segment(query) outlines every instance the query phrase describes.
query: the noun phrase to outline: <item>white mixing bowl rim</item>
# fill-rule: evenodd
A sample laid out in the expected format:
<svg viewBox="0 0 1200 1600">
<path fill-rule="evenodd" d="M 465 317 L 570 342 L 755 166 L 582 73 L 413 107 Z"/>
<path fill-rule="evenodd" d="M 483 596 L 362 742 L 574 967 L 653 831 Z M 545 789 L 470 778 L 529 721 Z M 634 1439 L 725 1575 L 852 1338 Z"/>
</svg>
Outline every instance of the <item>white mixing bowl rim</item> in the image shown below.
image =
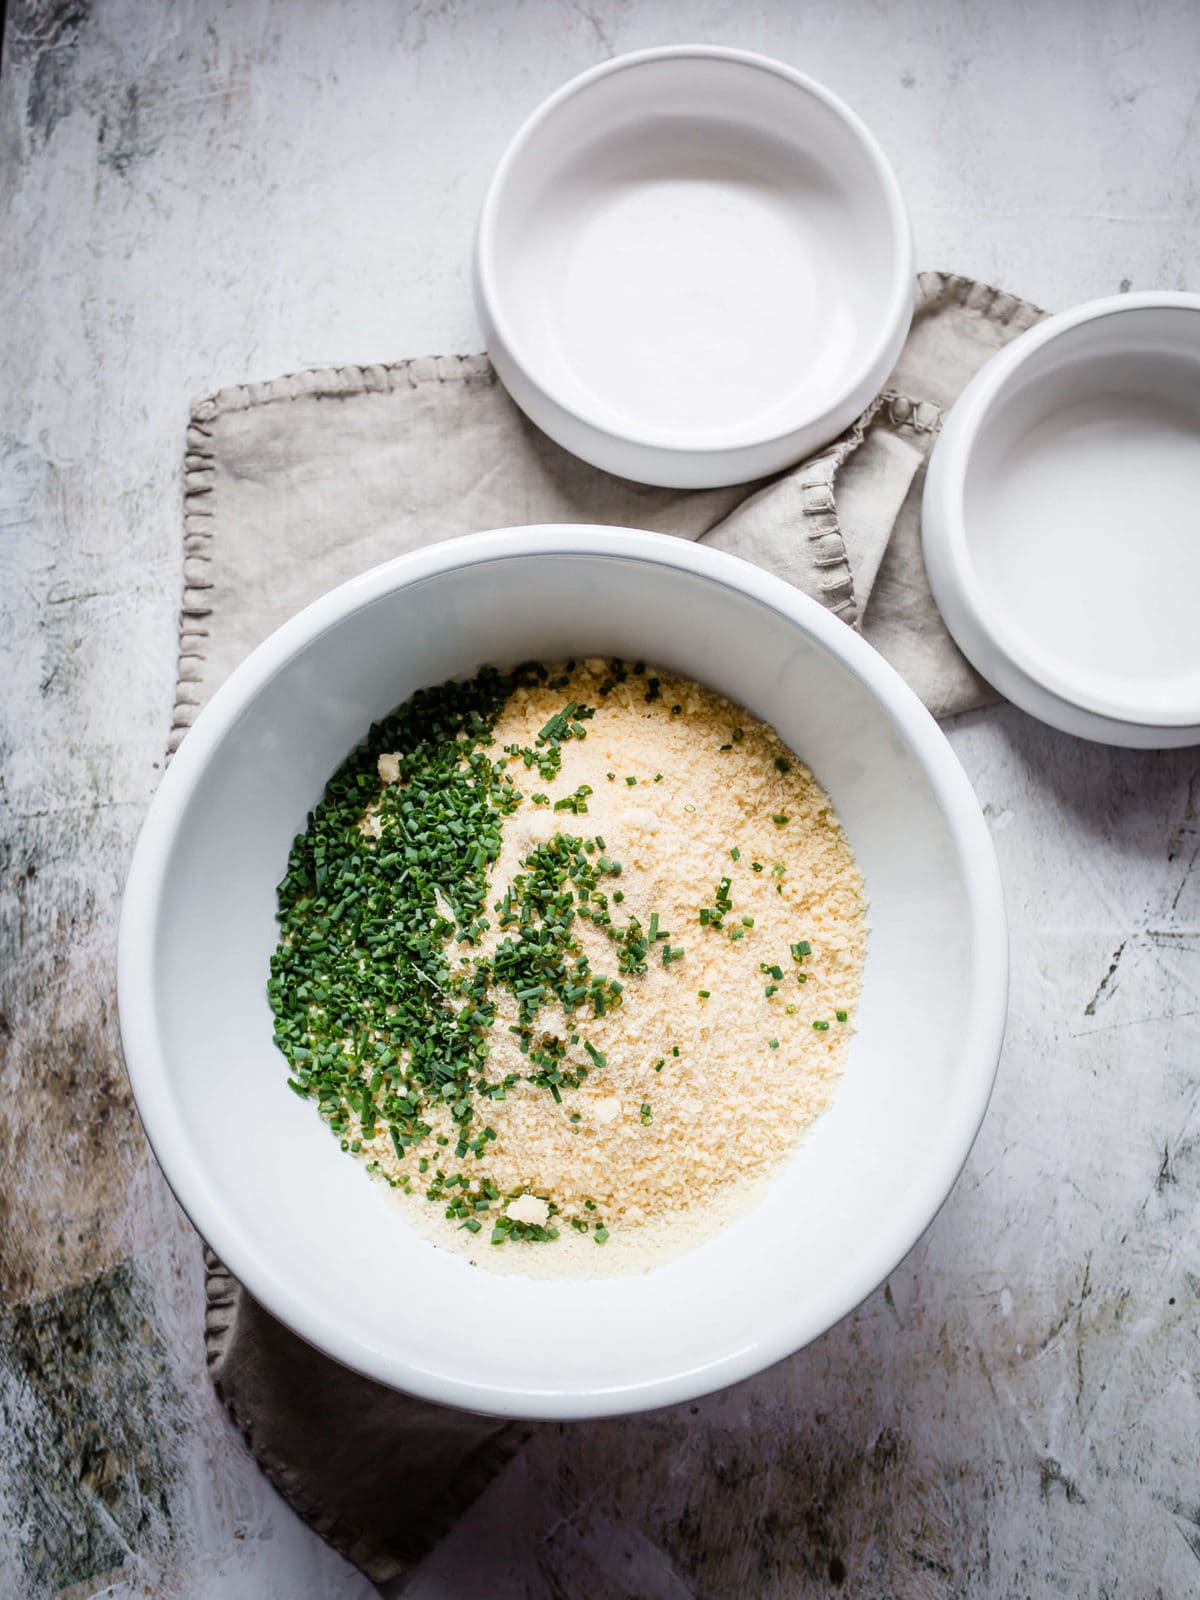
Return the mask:
<svg viewBox="0 0 1200 1600">
<path fill-rule="evenodd" d="M 925 511 L 922 537 L 944 564 L 944 583 L 954 591 L 937 599 L 952 622 L 961 615 L 967 626 L 951 626 L 957 642 L 979 671 L 1007 695 L 1037 715 L 1048 714 L 1057 727 L 1073 727 L 1072 712 L 1087 712 L 1094 720 L 1094 736 L 1104 737 L 1104 722 L 1115 725 L 1111 732 L 1118 738 L 1124 728 L 1153 731 L 1194 729 L 1200 737 L 1200 705 L 1161 712 L 1137 711 L 1115 701 L 1080 676 L 1070 678 L 1040 660 L 1035 662 L 994 602 L 976 568 L 967 536 L 966 485 L 974 454 L 999 399 L 1036 354 L 1084 326 L 1139 311 L 1164 309 L 1200 313 L 1200 294 L 1181 291 L 1139 291 L 1098 298 L 1045 318 L 1024 332 L 985 364 L 954 403 L 935 448 L 928 479 L 935 514 Z"/>
<path fill-rule="evenodd" d="M 998 1064 L 1007 1004 L 1008 949 L 1003 897 L 994 848 L 974 793 L 947 740 L 912 690 L 859 635 L 815 601 L 765 571 L 726 553 L 656 533 L 583 525 L 548 525 L 470 535 L 403 555 L 342 584 L 305 608 L 258 646 L 213 695 L 172 759 L 150 806 L 129 871 L 118 938 L 118 990 L 122 1039 L 131 1088 L 151 1146 L 178 1200 L 203 1238 L 260 1304 L 314 1347 L 371 1379 L 427 1399 L 487 1414 L 560 1419 L 614 1415 L 680 1402 L 748 1377 L 797 1350 L 838 1322 L 882 1283 L 925 1231 L 955 1184 L 985 1113 Z M 224 1200 L 218 1174 L 196 1155 L 174 1094 L 154 1001 L 155 946 L 167 866 L 196 786 L 222 742 L 260 692 L 313 641 L 368 605 L 393 592 L 445 573 L 511 559 L 564 555 L 639 561 L 708 579 L 786 618 L 843 664 L 881 705 L 922 769 L 943 815 L 960 865 L 969 919 L 971 1001 L 955 1079 L 906 1202 L 883 1218 L 835 1292 L 819 1287 L 798 1298 L 795 1312 L 771 1339 L 754 1336 L 704 1366 L 594 1389 L 510 1389 L 413 1365 L 401 1351 L 361 1340 L 302 1285 L 285 1279 L 246 1221 Z"/>
<path fill-rule="evenodd" d="M 706 454 L 721 450 L 744 452 L 783 441 L 819 422 L 867 383 L 872 391 L 880 380 L 878 368 L 892 365 L 898 326 L 908 327 L 914 293 L 915 259 L 911 225 L 900 185 L 876 137 L 849 106 L 818 81 L 770 57 L 748 51 L 709 45 L 683 45 L 652 48 L 623 54 L 575 76 L 540 104 L 521 126 L 504 151 L 487 190 L 476 235 L 475 266 L 479 292 L 500 344 L 531 384 L 565 413 L 599 435 L 638 446 L 685 454 Z M 893 247 L 892 272 L 886 307 L 876 339 L 856 365 L 844 374 L 838 394 L 829 396 L 818 410 L 798 416 L 770 433 L 745 437 L 739 432 L 713 430 L 696 439 L 687 433 L 644 428 L 620 429 L 570 398 L 530 361 L 507 316 L 496 259 L 496 234 L 509 176 L 542 125 L 565 102 L 603 78 L 653 62 L 688 59 L 721 60 L 774 75 L 821 102 L 845 124 L 864 151 L 884 193 Z"/>
</svg>

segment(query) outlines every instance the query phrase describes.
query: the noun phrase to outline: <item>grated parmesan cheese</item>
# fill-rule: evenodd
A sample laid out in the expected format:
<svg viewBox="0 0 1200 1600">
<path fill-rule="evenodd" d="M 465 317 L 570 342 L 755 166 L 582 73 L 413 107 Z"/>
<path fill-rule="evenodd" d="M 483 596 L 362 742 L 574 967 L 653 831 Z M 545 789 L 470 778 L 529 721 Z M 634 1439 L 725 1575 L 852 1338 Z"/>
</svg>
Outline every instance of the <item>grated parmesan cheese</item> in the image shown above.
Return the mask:
<svg viewBox="0 0 1200 1600">
<path fill-rule="evenodd" d="M 598 1016 L 544 1009 L 537 1025 L 572 1041 L 564 1065 L 586 1070 L 579 1088 L 562 1090 L 561 1103 L 527 1078 L 531 1068 L 514 1035 L 519 1003 L 499 986 L 486 1073 L 493 1084 L 517 1074 L 504 1098 L 482 1103 L 495 1136 L 487 1150 L 487 1173 L 509 1200 L 508 1217 L 561 1229 L 555 1246 L 490 1252 L 465 1233 L 452 1236 L 490 1266 L 499 1255 L 541 1258 L 534 1270 L 608 1270 L 590 1238 L 563 1225 L 570 1218 L 601 1218 L 616 1242 L 621 1232 L 661 1243 L 691 1241 L 756 1192 L 835 1097 L 859 994 L 866 941 L 864 884 L 827 794 L 769 727 L 705 688 L 664 674 L 631 675 L 602 695 L 609 664 L 590 660 L 571 672 L 569 686 L 514 689 L 493 730 L 494 750 L 533 744 L 539 731 L 572 699 L 596 709 L 583 737 L 563 740 L 561 771 L 549 781 L 514 760 L 510 769 L 524 796 L 505 826 L 487 897 L 492 926 L 475 952 L 446 947 L 451 964 L 493 954 L 502 936 L 490 907 L 521 872 L 524 856 L 556 832 L 604 839 L 603 852 L 623 869 L 604 883 L 610 909 L 670 935 L 651 944 L 646 974 L 626 977 L 620 1001 Z M 613 945 L 580 916 L 574 927 L 595 973 L 618 975 Z M 392 1178 L 408 1171 L 382 1131 L 362 1149 Z M 700 908 L 712 908 L 724 878 L 730 905 L 720 928 L 701 925 Z M 438 1165 L 469 1180 L 479 1165 L 444 1148 Z M 446 1109 L 433 1107 L 427 1119 L 453 1146 L 456 1130 Z M 447 1243 L 441 1207 L 414 1195 L 411 1201 L 440 1222 L 439 1242 Z M 586 787 L 586 815 L 553 808 Z M 383 782 L 399 780 L 398 757 L 378 759 Z M 659 695 L 646 698 L 649 675 L 659 678 Z M 585 1041 L 605 1058 L 598 1067 L 584 1050 Z"/>
</svg>

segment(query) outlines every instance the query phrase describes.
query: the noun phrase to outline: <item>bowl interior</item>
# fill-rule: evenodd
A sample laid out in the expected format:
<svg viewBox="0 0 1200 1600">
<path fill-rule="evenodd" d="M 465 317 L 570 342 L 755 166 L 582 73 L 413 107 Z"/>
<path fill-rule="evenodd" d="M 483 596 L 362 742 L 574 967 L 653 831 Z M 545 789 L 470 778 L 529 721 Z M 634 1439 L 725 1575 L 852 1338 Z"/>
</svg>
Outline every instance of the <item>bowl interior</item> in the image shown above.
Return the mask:
<svg viewBox="0 0 1200 1600">
<path fill-rule="evenodd" d="M 1200 580 L 1200 308 L 1149 306 L 1116 311 L 1066 328 L 1013 370 L 979 418 L 964 481 L 963 517 L 968 558 L 990 628 L 1006 652 L 1028 674 L 1064 698 L 1102 714 L 1144 723 L 1200 723 L 1200 636 L 1195 622 Z"/>
<path fill-rule="evenodd" d="M 995 1064 L 979 1050 L 979 903 L 971 904 L 966 845 L 924 760 L 862 677 L 829 651 L 821 635 L 842 626 L 800 597 L 811 628 L 710 575 L 620 555 L 566 553 L 475 562 L 378 594 L 284 658 L 226 726 L 218 715 L 196 725 L 169 776 L 183 802 L 147 869 L 149 1009 L 134 1023 L 122 1008 L 132 1075 L 160 1160 L 199 1229 L 264 1304 L 324 1350 L 388 1383 L 477 1409 L 535 1415 L 626 1410 L 700 1393 L 776 1359 L 820 1333 L 881 1281 L 927 1223 L 964 1160 Z M 756 1210 L 691 1252 L 639 1276 L 546 1282 L 488 1272 L 428 1243 L 405 1220 L 402 1204 L 341 1153 L 311 1107 L 286 1091 L 284 1062 L 273 1047 L 264 981 L 275 940 L 275 891 L 291 842 L 332 771 L 374 720 L 421 686 L 491 663 L 604 652 L 652 661 L 715 686 L 775 725 L 832 794 L 866 877 L 872 927 L 859 1026 L 835 1108 L 817 1124 Z"/>
<path fill-rule="evenodd" d="M 785 433 L 835 407 L 874 357 L 889 328 L 899 241 L 883 172 L 857 127 L 816 92 L 766 66 L 724 57 L 685 55 L 637 61 L 592 79 L 557 103 L 517 147 L 495 202 L 495 282 L 511 342 L 528 373 L 563 406 L 605 430 L 671 445 L 734 446 Z"/>
</svg>

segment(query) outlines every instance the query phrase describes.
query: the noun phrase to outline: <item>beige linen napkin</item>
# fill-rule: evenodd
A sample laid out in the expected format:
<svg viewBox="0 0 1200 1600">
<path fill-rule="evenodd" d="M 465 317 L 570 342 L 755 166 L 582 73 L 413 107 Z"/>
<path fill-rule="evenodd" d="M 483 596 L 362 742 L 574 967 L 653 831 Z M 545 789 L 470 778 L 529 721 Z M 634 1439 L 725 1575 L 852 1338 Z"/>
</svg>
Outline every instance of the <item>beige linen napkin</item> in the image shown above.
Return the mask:
<svg viewBox="0 0 1200 1600">
<path fill-rule="evenodd" d="M 610 477 L 567 454 L 531 425 L 509 399 L 484 356 L 426 358 L 389 365 L 322 370 L 223 391 L 195 406 L 187 437 L 185 578 L 177 693 L 170 747 L 174 751 L 205 700 L 247 653 L 296 610 L 345 578 L 408 550 L 468 532 L 541 522 L 624 524 L 706 542 L 755 562 L 819 600 L 881 650 L 939 717 L 995 698 L 954 647 L 931 600 L 919 546 L 919 505 L 924 463 L 945 409 L 987 357 L 1042 316 L 1036 308 L 1012 296 L 951 274 L 922 274 L 912 332 L 887 387 L 849 431 L 824 452 L 761 484 L 694 492 L 648 488 Z M 271 1319 L 210 1255 L 207 1349 L 215 1384 L 263 1467 L 299 1514 L 376 1581 L 397 1580 L 429 1549 L 527 1436 L 528 1428 L 448 1411 L 381 1389 L 321 1357 Z"/>
</svg>

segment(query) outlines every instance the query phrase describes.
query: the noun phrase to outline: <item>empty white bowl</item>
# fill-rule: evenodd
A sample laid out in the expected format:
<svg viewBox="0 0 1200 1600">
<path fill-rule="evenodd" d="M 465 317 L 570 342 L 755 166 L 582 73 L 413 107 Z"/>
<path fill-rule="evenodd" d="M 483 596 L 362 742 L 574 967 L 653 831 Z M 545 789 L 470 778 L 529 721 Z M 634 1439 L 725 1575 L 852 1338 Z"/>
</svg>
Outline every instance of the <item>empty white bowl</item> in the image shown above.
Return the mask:
<svg viewBox="0 0 1200 1600">
<path fill-rule="evenodd" d="M 386 1385 L 481 1412 L 562 1418 L 617 1413 L 683 1400 L 746 1376 L 814 1339 L 874 1289 L 913 1245 L 949 1192 L 984 1114 L 1000 1046 L 1006 1001 L 1006 934 L 995 856 L 976 800 L 942 733 L 900 678 L 856 633 L 790 586 L 729 555 L 661 535 L 564 525 L 472 536 L 400 558 L 325 595 L 261 645 L 216 694 L 181 745 L 151 806 L 130 871 L 119 936 L 121 1030 L 136 1103 L 165 1174 L 200 1232 L 261 1305 L 318 1348 Z M 403 1201 L 371 1180 L 286 1085 L 287 1065 L 274 1047 L 265 981 L 277 936 L 276 893 L 292 841 L 334 770 L 375 720 L 421 687 L 490 663 L 593 653 L 644 659 L 704 680 L 770 721 L 811 766 L 838 808 L 866 879 L 871 929 L 858 1026 L 837 1098 L 753 1211 L 688 1253 L 636 1276 L 550 1281 L 490 1272 L 430 1243 L 406 1219 Z"/>
<path fill-rule="evenodd" d="M 1102 299 L 1045 320 L 1019 337 L 980 371 L 954 405 L 931 457 L 923 503 L 924 554 L 934 596 L 959 646 L 984 677 L 1029 713 L 1066 732 L 1108 743 L 1151 749 L 1200 743 L 1200 295 L 1144 292 Z"/>
<path fill-rule="evenodd" d="M 533 114 L 507 148 L 485 199 L 474 252 L 476 303 L 493 365 L 518 404 L 550 437 L 596 466 L 637 481 L 686 489 L 746 481 L 780 469 L 834 439 L 873 398 L 895 363 L 911 321 L 915 280 L 910 226 L 898 184 L 874 138 L 854 113 L 825 88 L 780 63 L 747 52 L 698 46 L 650 50 L 617 58 L 570 81 Z"/>
</svg>

